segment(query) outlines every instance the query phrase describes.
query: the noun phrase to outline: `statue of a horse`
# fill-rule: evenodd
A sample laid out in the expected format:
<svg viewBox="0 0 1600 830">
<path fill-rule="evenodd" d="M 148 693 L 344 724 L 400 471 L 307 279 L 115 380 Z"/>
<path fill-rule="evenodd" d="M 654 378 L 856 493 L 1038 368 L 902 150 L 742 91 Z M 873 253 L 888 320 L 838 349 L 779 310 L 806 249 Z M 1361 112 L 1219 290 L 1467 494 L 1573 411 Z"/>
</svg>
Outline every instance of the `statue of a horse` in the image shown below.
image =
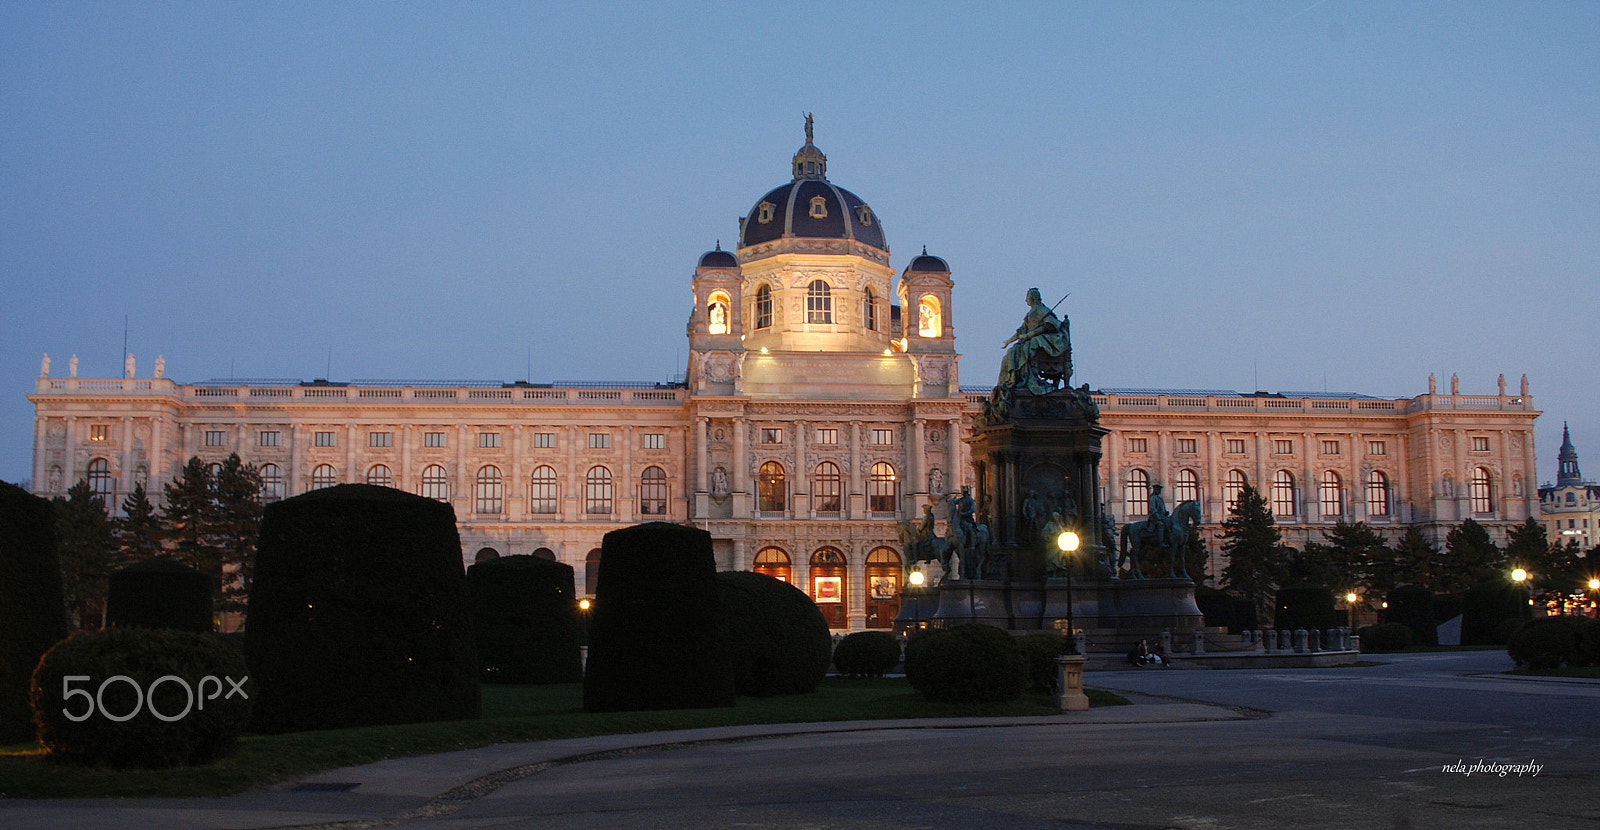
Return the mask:
<svg viewBox="0 0 1600 830">
<path fill-rule="evenodd" d="M 1201 508 L 1195 500 L 1185 500 L 1173 512 L 1167 530 L 1167 543 L 1163 548 L 1170 556 L 1169 576 L 1188 577 L 1182 554 L 1189 537 L 1201 525 Z M 1121 528 L 1120 553 L 1117 562 L 1117 570 L 1130 563 L 1130 578 L 1142 578 L 1138 556 L 1144 547 L 1156 547 L 1156 531 L 1148 519 L 1143 522 L 1129 522 Z"/>
<path fill-rule="evenodd" d="M 919 528 L 909 520 L 899 520 L 897 529 L 902 549 L 905 553 L 906 578 L 918 563 L 925 561 L 938 561 L 944 574 L 950 573 L 951 551 L 945 539 L 934 535 L 924 539 Z"/>
<path fill-rule="evenodd" d="M 991 536 L 988 526 L 983 524 L 974 524 L 970 533 L 960 521 L 949 522 L 946 542 L 949 547 L 947 555 L 954 554 L 959 556 L 961 575 L 963 579 L 978 579 L 983 578 L 985 564 L 989 554 L 991 545 Z"/>
</svg>

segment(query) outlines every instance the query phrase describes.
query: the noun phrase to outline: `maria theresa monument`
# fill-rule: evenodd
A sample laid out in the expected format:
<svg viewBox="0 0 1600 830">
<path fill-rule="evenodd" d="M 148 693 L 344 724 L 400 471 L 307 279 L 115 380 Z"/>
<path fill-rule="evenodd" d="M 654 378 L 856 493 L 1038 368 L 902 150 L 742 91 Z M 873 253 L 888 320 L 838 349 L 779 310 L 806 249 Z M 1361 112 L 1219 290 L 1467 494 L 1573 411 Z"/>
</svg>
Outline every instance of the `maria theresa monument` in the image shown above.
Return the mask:
<svg viewBox="0 0 1600 830">
<path fill-rule="evenodd" d="M 1289 545 L 1301 546 L 1340 520 L 1365 522 L 1391 537 L 1415 524 L 1439 541 L 1460 520 L 1472 516 L 1498 536 L 1538 511 L 1531 400 L 1525 377 L 1518 390 L 1462 393 L 1458 379 L 1408 399 L 1346 394 L 1108 387 L 1104 367 L 1073 367 L 1069 320 L 1052 305 L 1076 277 L 1066 273 L 1022 281 L 993 276 L 964 288 L 1025 298 L 1021 323 L 998 364 L 963 367 L 956 346 L 955 274 L 945 260 L 922 249 L 895 267 L 883 218 L 865 199 L 831 181 L 809 117 L 785 181 L 759 195 L 739 223 L 736 247 L 705 252 L 690 273 L 689 360 L 681 383 L 277 379 L 181 381 L 167 377 L 164 359 L 143 377 L 130 354 L 121 378 L 79 378 L 74 358 L 63 377 L 46 357 L 30 399 L 35 405 L 33 490 L 54 497 L 82 479 L 115 511 L 136 484 L 158 494 L 191 456 L 216 464 L 234 452 L 260 469 L 269 501 L 348 481 L 390 486 L 449 502 L 460 523 L 463 561 L 530 553 L 571 564 L 587 593 L 605 532 L 650 519 L 689 523 L 712 532 L 719 568 L 766 572 L 806 589 L 836 630 L 891 627 L 908 574 L 971 588 L 965 614 L 998 621 L 977 602 L 980 584 L 1038 584 L 1010 597 L 1013 617 L 1049 619 L 1066 563 L 1037 541 L 1050 529 L 1073 526 L 1087 541 L 1074 572 L 1080 579 L 1134 583 L 1122 550 L 1162 550 L 1178 532 L 1214 533 L 1246 482 L 1265 494 Z"/>
</svg>

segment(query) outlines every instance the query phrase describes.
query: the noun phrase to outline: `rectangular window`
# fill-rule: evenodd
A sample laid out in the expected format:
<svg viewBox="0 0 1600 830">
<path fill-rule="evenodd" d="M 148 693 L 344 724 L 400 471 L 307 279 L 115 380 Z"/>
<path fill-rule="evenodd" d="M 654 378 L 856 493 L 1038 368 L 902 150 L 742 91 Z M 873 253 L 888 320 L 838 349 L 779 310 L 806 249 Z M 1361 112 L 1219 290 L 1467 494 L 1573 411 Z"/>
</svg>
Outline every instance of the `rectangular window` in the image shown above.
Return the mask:
<svg viewBox="0 0 1600 830">
<path fill-rule="evenodd" d="M 535 433 L 533 436 L 533 448 L 553 448 L 555 445 L 555 437 L 554 433 Z"/>
<path fill-rule="evenodd" d="M 835 428 L 819 428 L 817 431 L 817 443 L 825 445 L 834 445 L 838 444 L 838 430 Z"/>
<path fill-rule="evenodd" d="M 223 446 L 225 442 L 225 432 L 221 430 L 205 430 L 204 440 L 205 446 L 212 447 L 216 447 Z"/>
<path fill-rule="evenodd" d="M 314 433 L 314 444 L 318 447 L 331 447 L 336 446 L 336 433 L 331 431 L 319 431 Z"/>
<path fill-rule="evenodd" d="M 276 447 L 280 446 L 280 431 L 263 431 L 259 433 L 259 446 L 264 447 Z"/>
<path fill-rule="evenodd" d="M 103 442 L 108 440 L 109 425 L 91 425 L 89 429 L 89 440 L 93 442 Z"/>
<path fill-rule="evenodd" d="M 664 434 L 658 433 L 645 433 L 643 439 L 643 445 L 645 449 L 665 449 L 665 438 Z"/>
<path fill-rule="evenodd" d="M 610 446 L 610 433 L 589 433 L 589 448 L 594 449 L 608 449 Z M 604 512 L 610 512 L 609 508 Z"/>
<path fill-rule="evenodd" d="M 889 445 L 893 444 L 893 431 L 888 429 L 873 429 L 871 433 L 871 443 L 874 445 Z"/>
<path fill-rule="evenodd" d="M 445 432 L 426 432 L 424 435 L 424 447 L 445 447 Z"/>
<path fill-rule="evenodd" d="M 1144 453 L 1148 452 L 1148 442 L 1146 438 L 1129 438 L 1127 441 L 1127 448 L 1129 453 Z"/>
<path fill-rule="evenodd" d="M 1187 438 L 1180 438 L 1176 440 L 1176 452 L 1182 454 L 1197 454 L 1197 439 Z"/>
<path fill-rule="evenodd" d="M 1274 439 L 1274 453 L 1280 455 L 1293 455 L 1293 441 L 1290 439 Z"/>
<path fill-rule="evenodd" d="M 379 447 L 377 448 L 391 447 L 393 440 L 393 432 L 369 432 L 369 447 Z"/>
<path fill-rule="evenodd" d="M 481 432 L 479 435 L 479 448 L 501 448 L 501 434 L 497 432 Z"/>
<path fill-rule="evenodd" d="M 1336 440 L 1324 440 L 1322 443 L 1322 453 L 1326 455 L 1340 455 L 1340 442 Z"/>
<path fill-rule="evenodd" d="M 1386 441 L 1369 441 L 1369 449 L 1368 451 L 1370 455 L 1386 455 Z"/>
<path fill-rule="evenodd" d="M 1490 439 L 1487 437 L 1474 437 L 1472 440 L 1472 450 L 1478 452 L 1488 452 L 1490 449 Z"/>
<path fill-rule="evenodd" d="M 1246 443 L 1244 439 L 1226 439 L 1225 452 L 1231 454 L 1241 455 L 1245 453 L 1245 445 Z"/>
<path fill-rule="evenodd" d="M 777 428 L 761 428 L 761 444 L 778 444 L 782 442 L 782 430 Z"/>
</svg>

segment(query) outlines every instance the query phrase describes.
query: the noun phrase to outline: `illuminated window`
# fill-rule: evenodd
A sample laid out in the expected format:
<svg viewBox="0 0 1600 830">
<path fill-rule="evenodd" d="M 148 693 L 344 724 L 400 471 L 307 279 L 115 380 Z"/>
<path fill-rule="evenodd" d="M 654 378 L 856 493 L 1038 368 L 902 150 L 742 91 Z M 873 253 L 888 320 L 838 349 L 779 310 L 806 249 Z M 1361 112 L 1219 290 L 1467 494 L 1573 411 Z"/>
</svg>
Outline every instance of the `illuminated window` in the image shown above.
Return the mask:
<svg viewBox="0 0 1600 830">
<path fill-rule="evenodd" d="M 870 441 L 874 445 L 893 445 L 893 431 L 888 429 L 872 429 Z"/>
<path fill-rule="evenodd" d="M 786 509 L 787 495 L 785 473 L 782 465 L 774 461 L 762 463 L 758 473 L 758 509 L 764 512 L 781 512 Z"/>
<path fill-rule="evenodd" d="M 668 492 L 667 475 L 660 467 L 650 466 L 643 471 L 640 481 L 640 513 L 644 515 L 665 515 L 667 511 Z"/>
<path fill-rule="evenodd" d="M 727 294 L 719 291 L 711 293 L 707 307 L 708 323 L 708 333 L 715 335 L 728 333 L 730 326 L 729 314 L 730 302 Z"/>
<path fill-rule="evenodd" d="M 108 440 L 109 425 L 99 424 L 89 426 L 89 440 L 92 442 L 103 442 Z"/>
<path fill-rule="evenodd" d="M 783 431 L 778 428 L 761 428 L 761 443 L 766 444 L 777 444 L 782 443 Z"/>
<path fill-rule="evenodd" d="M 1196 473 L 1192 470 L 1185 469 L 1178 471 L 1174 479 L 1173 490 L 1173 499 L 1179 503 L 1192 500 L 1197 502 L 1200 498 L 1199 481 Z"/>
<path fill-rule="evenodd" d="M 424 435 L 424 447 L 442 448 L 446 446 L 445 432 L 426 432 Z"/>
<path fill-rule="evenodd" d="M 1148 473 L 1141 469 L 1134 469 L 1129 472 L 1125 485 L 1125 511 L 1128 516 L 1144 516 L 1148 514 L 1148 507 L 1150 492 L 1150 479 Z"/>
<path fill-rule="evenodd" d="M 533 448 L 553 448 L 555 445 L 555 437 L 554 433 L 535 433 L 533 436 Z"/>
<path fill-rule="evenodd" d="M 870 467 L 869 490 L 869 511 L 887 513 L 896 511 L 897 490 L 896 483 L 897 477 L 894 468 L 886 462 L 877 462 Z"/>
<path fill-rule="evenodd" d="M 480 432 L 478 436 L 480 448 L 501 448 L 501 434 L 498 432 Z"/>
<path fill-rule="evenodd" d="M 589 448 L 594 449 L 606 449 L 610 447 L 610 437 L 609 433 L 589 433 Z"/>
<path fill-rule="evenodd" d="M 809 215 L 813 218 L 820 219 L 828 217 L 827 206 L 825 197 L 819 195 L 814 197 L 810 201 L 810 206 Z"/>
<path fill-rule="evenodd" d="M 585 480 L 585 513 L 591 515 L 610 515 L 613 511 L 613 488 L 611 472 L 606 467 L 597 466 L 590 469 Z"/>
<path fill-rule="evenodd" d="M 504 500 L 504 489 L 502 473 L 497 467 L 491 465 L 479 469 L 475 484 L 475 513 L 483 515 L 496 515 L 503 512 Z"/>
<path fill-rule="evenodd" d="M 771 327 L 773 323 L 773 310 L 772 293 L 769 285 L 763 284 L 757 289 L 755 303 L 755 329 L 763 329 Z"/>
<path fill-rule="evenodd" d="M 841 477 L 839 468 L 834 462 L 824 461 L 816 466 L 812 481 L 813 509 L 819 512 L 838 513 L 841 509 L 841 500 L 840 493 Z"/>
<path fill-rule="evenodd" d="M 1485 468 L 1479 467 L 1473 469 L 1469 483 L 1469 493 L 1472 511 L 1477 514 L 1489 514 L 1493 512 L 1493 498 L 1491 476 Z"/>
<path fill-rule="evenodd" d="M 428 498 L 444 501 L 449 499 L 449 485 L 447 472 L 443 466 L 437 465 L 430 465 L 422 471 L 421 480 L 421 495 Z"/>
<path fill-rule="evenodd" d="M 557 475 L 554 467 L 543 465 L 534 470 L 530 479 L 529 512 L 533 514 L 553 514 L 557 513 L 558 495 Z"/>
<path fill-rule="evenodd" d="M 835 428 L 819 428 L 817 431 L 817 444 L 834 445 L 838 444 L 838 430 Z"/>
<path fill-rule="evenodd" d="M 1242 439 L 1226 439 L 1225 444 L 1225 452 L 1229 454 L 1244 454 L 1246 450 L 1246 442 Z"/>
<path fill-rule="evenodd" d="M 332 447 L 336 445 L 336 433 L 332 431 L 319 431 L 314 433 L 314 445 L 318 447 Z"/>
<path fill-rule="evenodd" d="M 261 431 L 258 436 L 258 442 L 260 447 L 276 447 L 280 446 L 281 434 L 279 431 Z"/>
<path fill-rule="evenodd" d="M 261 485 L 261 494 L 264 504 L 280 500 L 284 497 L 284 480 L 282 470 L 277 464 L 264 464 L 260 469 Z"/>
<path fill-rule="evenodd" d="M 1335 471 L 1323 471 L 1319 485 L 1319 499 L 1323 518 L 1343 516 L 1344 511 L 1342 481 L 1340 477 Z"/>
<path fill-rule="evenodd" d="M 378 464 L 369 469 L 366 475 L 366 483 L 370 485 L 388 487 L 392 486 L 393 477 L 391 469 L 387 466 L 382 464 Z"/>
<path fill-rule="evenodd" d="M 646 433 L 643 437 L 643 445 L 644 449 L 665 449 L 665 438 L 664 434 L 658 433 Z"/>
<path fill-rule="evenodd" d="M 107 459 L 94 459 L 87 465 L 86 478 L 92 495 L 101 505 L 109 510 L 114 490 L 111 468 Z"/>
<path fill-rule="evenodd" d="M 777 547 L 766 547 L 759 551 L 754 560 L 752 570 L 791 584 L 793 580 L 791 559 L 787 553 Z"/>
<path fill-rule="evenodd" d="M 204 434 L 204 445 L 210 447 L 219 447 L 225 445 L 225 432 L 222 430 L 207 430 Z"/>
<path fill-rule="evenodd" d="M 391 447 L 393 440 L 393 432 L 369 432 L 369 447 L 384 448 Z"/>
<path fill-rule="evenodd" d="M 1271 511 L 1278 516 L 1292 516 L 1296 515 L 1295 492 L 1295 484 L 1293 475 L 1285 470 L 1279 470 L 1274 475 L 1271 486 L 1270 495 Z"/>
<path fill-rule="evenodd" d="M 923 337 L 939 337 L 942 333 L 942 318 L 938 301 L 934 296 L 923 296 L 919 302 L 918 311 L 918 334 Z"/>
<path fill-rule="evenodd" d="M 833 324 L 831 288 L 824 280 L 814 280 L 809 285 L 807 297 L 807 324 Z"/>
<path fill-rule="evenodd" d="M 877 300 L 870 287 L 865 290 L 865 294 L 863 304 L 863 316 L 864 326 L 867 330 L 876 331 L 878 327 L 877 322 Z"/>
<path fill-rule="evenodd" d="M 338 483 L 337 472 L 332 465 L 322 464 L 315 467 L 312 473 L 311 489 L 316 490 L 331 487 Z"/>
<path fill-rule="evenodd" d="M 1148 453 L 1148 442 L 1146 438 L 1127 438 L 1127 450 L 1131 453 Z"/>
<path fill-rule="evenodd" d="M 1176 452 L 1180 454 L 1197 454 L 1197 439 L 1189 438 L 1178 438 L 1176 441 Z"/>
<path fill-rule="evenodd" d="M 1230 511 L 1236 508 L 1243 491 L 1248 482 L 1246 475 L 1240 470 L 1231 470 L 1227 475 L 1223 487 L 1225 506 Z"/>
<path fill-rule="evenodd" d="M 1375 517 L 1384 517 L 1390 515 L 1390 487 L 1388 478 L 1384 472 L 1374 470 L 1370 473 L 1367 483 L 1367 503 L 1369 515 Z"/>
</svg>

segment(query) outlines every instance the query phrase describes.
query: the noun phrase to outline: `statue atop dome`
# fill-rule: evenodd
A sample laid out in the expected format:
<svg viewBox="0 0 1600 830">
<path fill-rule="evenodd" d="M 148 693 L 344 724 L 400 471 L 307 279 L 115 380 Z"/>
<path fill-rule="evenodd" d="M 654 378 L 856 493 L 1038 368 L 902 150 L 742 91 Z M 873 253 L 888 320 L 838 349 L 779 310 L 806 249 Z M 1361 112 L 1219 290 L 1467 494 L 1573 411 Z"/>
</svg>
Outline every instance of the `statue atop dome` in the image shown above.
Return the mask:
<svg viewBox="0 0 1600 830">
<path fill-rule="evenodd" d="M 805 120 L 805 126 L 804 128 L 806 140 L 806 144 L 812 144 L 814 139 L 813 132 L 814 120 L 812 112 L 804 112 Z"/>
</svg>

